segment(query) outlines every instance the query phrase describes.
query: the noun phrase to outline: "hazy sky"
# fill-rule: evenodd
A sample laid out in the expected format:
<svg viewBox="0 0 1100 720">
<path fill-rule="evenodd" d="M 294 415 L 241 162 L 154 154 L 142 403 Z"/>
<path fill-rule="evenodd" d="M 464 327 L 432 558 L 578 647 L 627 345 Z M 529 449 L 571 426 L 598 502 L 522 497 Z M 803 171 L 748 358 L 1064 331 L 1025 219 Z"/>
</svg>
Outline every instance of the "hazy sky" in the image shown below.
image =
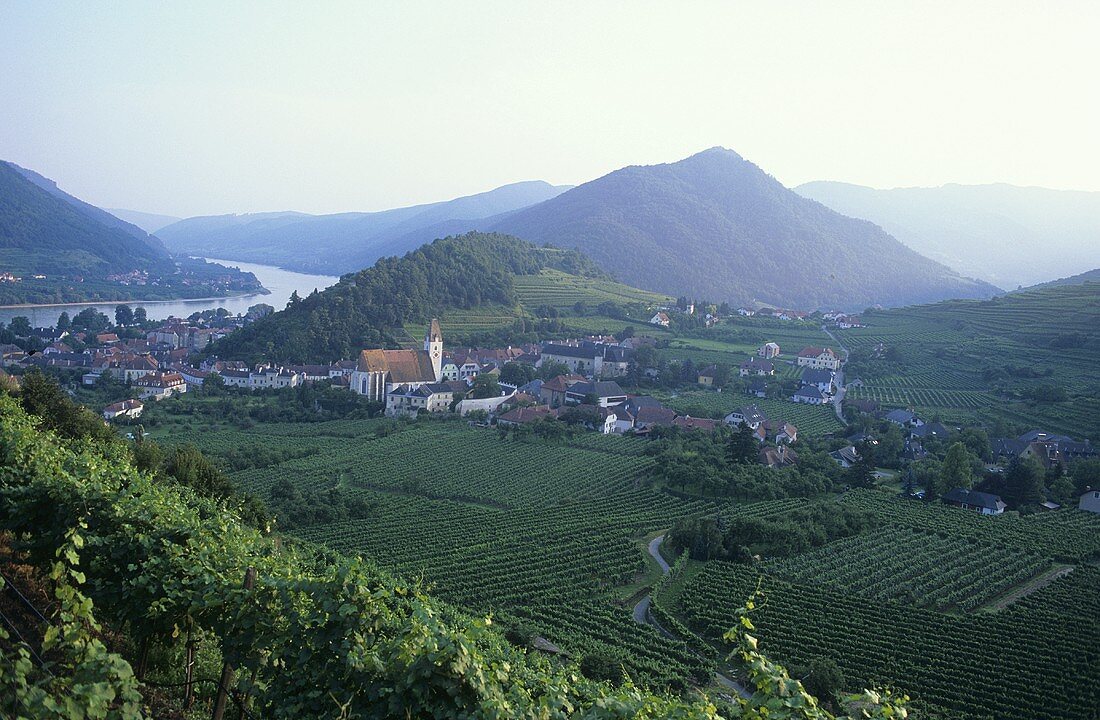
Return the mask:
<svg viewBox="0 0 1100 720">
<path fill-rule="evenodd" d="M 578 184 L 626 165 L 672 161 L 717 144 L 733 148 L 790 186 L 813 179 L 834 179 L 882 187 L 994 182 L 1100 191 L 1100 2 L 760 2 L 368 2 L 273 3 L 0 1 L 0 156 L 36 170 L 93 204 L 180 215 L 291 209 L 313 212 L 378 209 L 455 197 L 527 178 Z"/>
</svg>

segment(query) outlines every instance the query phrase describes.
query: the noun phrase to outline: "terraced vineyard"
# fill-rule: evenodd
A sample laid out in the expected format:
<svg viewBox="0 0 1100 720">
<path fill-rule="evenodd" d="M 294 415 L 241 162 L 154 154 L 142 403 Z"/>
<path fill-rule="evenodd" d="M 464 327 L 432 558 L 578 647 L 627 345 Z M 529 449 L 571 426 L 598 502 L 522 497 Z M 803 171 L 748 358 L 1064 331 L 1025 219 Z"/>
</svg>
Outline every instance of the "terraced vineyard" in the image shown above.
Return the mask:
<svg viewBox="0 0 1100 720">
<path fill-rule="evenodd" d="M 1076 571 L 1026 600 L 996 614 L 984 613 L 958 617 L 893 602 L 877 602 L 853 593 L 832 590 L 828 586 L 788 582 L 769 575 L 762 578 L 765 600 L 752 618 L 764 647 L 779 660 L 804 666 L 819 657 L 834 658 L 852 686 L 889 685 L 913 695 L 917 710 L 943 707 L 948 717 L 1036 720 L 1093 720 L 1100 696 L 1095 680 L 1100 674 L 1100 622 L 1058 604 L 1045 604 L 1042 599 L 1079 591 L 1064 584 L 1075 580 Z M 762 577 L 749 566 L 712 562 L 686 582 L 675 609 L 694 631 L 716 643 L 736 617 L 735 611 Z"/>
<path fill-rule="evenodd" d="M 948 409 L 944 416 L 958 421 L 991 424 L 997 417 L 1021 428 L 1041 427 L 1082 439 L 1100 440 L 1100 385 L 1095 376 L 1093 359 L 1100 346 L 1100 283 L 1010 293 L 987 301 L 955 301 L 865 314 L 869 327 L 838 331 L 838 337 L 853 350 L 867 350 L 879 344 L 892 348 L 907 371 L 899 375 L 861 378 L 867 386 L 853 392 L 852 397 L 868 397 L 888 406 L 907 406 L 933 414 Z M 1067 400 L 1056 402 L 1027 400 L 1032 389 L 1051 386 L 1066 390 Z"/>
<path fill-rule="evenodd" d="M 1020 517 L 1011 515 L 991 517 L 937 503 L 925 503 L 901 498 L 885 492 L 859 489 L 844 494 L 839 502 L 871 512 L 888 524 L 934 532 L 942 536 L 1011 547 L 1023 552 L 1037 552 L 1067 562 L 1077 562 L 1100 556 L 1100 515 L 1072 509 Z"/>
<path fill-rule="evenodd" d="M 582 277 L 551 269 L 546 269 L 537 275 L 515 276 L 513 282 L 521 302 L 526 308 L 534 308 L 540 305 L 546 305 L 562 308 L 570 308 L 577 302 L 593 305 L 608 301 L 619 304 L 665 305 L 675 300 L 667 296 L 642 290 L 608 280 Z"/>
<path fill-rule="evenodd" d="M 686 680 L 705 682 L 711 667 L 683 645 L 631 620 L 630 609 L 613 603 L 614 588 L 632 583 L 645 566 L 639 539 L 688 515 L 715 513 L 714 503 L 682 500 L 647 488 L 637 480 L 652 461 L 641 453 L 645 440 L 582 434 L 565 445 L 515 441 L 453 421 L 417 423 L 377 438 L 377 429 L 390 426 L 384 421 L 318 423 L 308 428 L 261 425 L 247 431 L 179 436 L 215 451 L 242 444 L 269 442 L 313 448 L 314 454 L 266 468 L 242 471 L 231 476 L 238 485 L 261 495 L 279 478 L 287 478 L 301 489 L 339 487 L 364 499 L 372 509 L 368 518 L 296 529 L 299 536 L 349 554 L 359 554 L 410 577 L 420 577 L 440 596 L 478 612 L 492 613 L 499 624 L 521 626 L 542 635 L 576 658 L 597 654 L 625 667 L 635 679 L 659 686 L 682 687 Z"/>
<path fill-rule="evenodd" d="M 875 532 L 841 540 L 795 558 L 776 562 L 769 566 L 768 571 L 791 581 L 810 585 L 825 584 L 854 596 L 881 601 L 896 600 L 919 606 L 942 610 L 954 609 L 973 610 L 1011 588 L 1030 579 L 1050 566 L 1050 559 L 1012 547 L 981 544 L 907 528 L 885 527 Z"/>
</svg>

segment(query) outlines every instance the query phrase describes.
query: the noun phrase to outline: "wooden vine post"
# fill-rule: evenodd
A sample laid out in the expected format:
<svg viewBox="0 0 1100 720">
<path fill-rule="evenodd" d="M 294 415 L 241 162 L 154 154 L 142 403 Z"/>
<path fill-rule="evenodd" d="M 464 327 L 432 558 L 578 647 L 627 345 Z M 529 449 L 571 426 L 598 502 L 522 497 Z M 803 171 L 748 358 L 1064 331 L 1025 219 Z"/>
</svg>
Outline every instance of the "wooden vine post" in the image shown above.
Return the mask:
<svg viewBox="0 0 1100 720">
<path fill-rule="evenodd" d="M 218 687 L 212 714 L 212 720 L 223 720 L 228 694 L 229 687 L 234 684 L 235 671 L 227 659 L 224 664 Z M 255 568 L 249 567 L 246 572 L 244 580 L 243 587 L 246 591 L 253 590 L 256 574 Z"/>
</svg>

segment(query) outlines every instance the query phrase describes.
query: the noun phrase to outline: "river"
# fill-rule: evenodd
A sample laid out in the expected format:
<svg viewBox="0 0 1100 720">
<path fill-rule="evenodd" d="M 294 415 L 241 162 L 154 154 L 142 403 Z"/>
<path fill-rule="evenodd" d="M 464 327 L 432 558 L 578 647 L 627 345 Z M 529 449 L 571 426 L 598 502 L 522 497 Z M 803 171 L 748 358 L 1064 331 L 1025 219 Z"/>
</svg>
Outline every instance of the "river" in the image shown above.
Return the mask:
<svg viewBox="0 0 1100 720">
<path fill-rule="evenodd" d="M 303 298 L 315 289 L 321 290 L 336 283 L 340 278 L 334 276 L 316 275 L 293 272 L 272 266 L 211 258 L 205 258 L 212 262 L 254 273 L 262 285 L 271 292 L 267 295 L 255 294 L 221 298 L 192 300 L 136 301 L 56 305 L 41 305 L 12 308 L 0 308 L 0 322 L 7 324 L 16 316 L 27 316 L 33 327 L 54 327 L 62 311 L 68 312 L 71 317 L 88 307 L 93 307 L 107 315 L 113 321 L 115 308 L 120 304 L 126 304 L 133 308 L 139 306 L 145 307 L 149 320 L 162 320 L 172 316 L 185 318 L 193 313 L 209 309 L 224 308 L 234 315 L 247 311 L 248 307 L 260 303 L 272 305 L 277 310 L 284 309 L 292 293 L 296 290 Z"/>
</svg>

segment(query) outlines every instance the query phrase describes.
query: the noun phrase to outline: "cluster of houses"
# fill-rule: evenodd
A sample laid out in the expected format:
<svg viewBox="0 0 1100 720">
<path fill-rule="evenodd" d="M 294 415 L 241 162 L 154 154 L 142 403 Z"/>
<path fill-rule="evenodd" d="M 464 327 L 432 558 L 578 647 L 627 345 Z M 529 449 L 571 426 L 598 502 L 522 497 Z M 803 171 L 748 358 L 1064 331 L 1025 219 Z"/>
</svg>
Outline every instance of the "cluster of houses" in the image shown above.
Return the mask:
<svg viewBox="0 0 1100 720">
<path fill-rule="evenodd" d="M 790 401 L 802 404 L 820 405 L 830 402 L 836 390 L 836 373 L 842 364 L 839 356 L 830 348 L 806 347 L 796 355 L 795 365 L 802 368 L 799 387 L 790 397 Z M 761 346 L 753 357 L 747 359 L 739 365 L 739 377 L 751 379 L 746 390 L 751 395 L 763 398 L 767 393 L 767 379 L 775 375 L 776 369 L 775 363 L 780 355 L 780 346 L 772 341 Z"/>
<path fill-rule="evenodd" d="M 696 314 L 696 306 L 694 302 L 689 302 L 682 307 L 659 307 L 649 321 L 650 324 L 660 327 L 666 328 L 670 327 L 672 321 L 670 313 L 678 313 L 691 316 Z M 720 321 L 720 316 L 709 312 L 703 318 L 705 327 L 712 327 Z"/>
</svg>

